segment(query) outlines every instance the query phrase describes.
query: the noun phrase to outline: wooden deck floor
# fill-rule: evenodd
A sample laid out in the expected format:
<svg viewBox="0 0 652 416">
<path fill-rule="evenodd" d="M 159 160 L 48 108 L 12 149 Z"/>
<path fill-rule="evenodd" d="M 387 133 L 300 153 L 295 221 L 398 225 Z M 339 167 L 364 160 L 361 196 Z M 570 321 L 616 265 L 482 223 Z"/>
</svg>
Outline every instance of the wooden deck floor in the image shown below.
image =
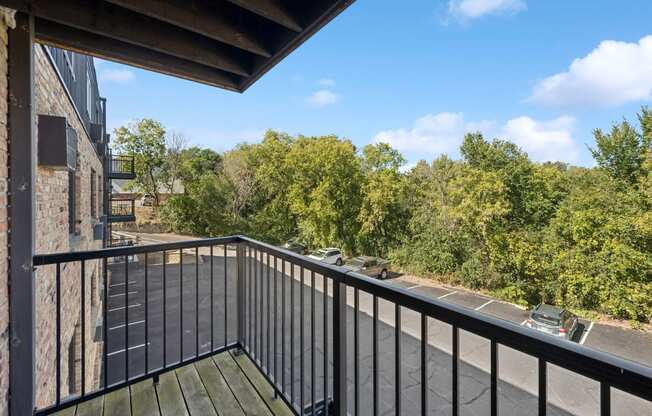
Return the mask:
<svg viewBox="0 0 652 416">
<path fill-rule="evenodd" d="M 161 375 L 159 385 L 154 385 L 151 379 L 130 386 L 56 413 L 59 416 L 168 416 L 253 415 L 257 416 L 274 415 L 293 415 L 282 400 L 273 398 L 273 388 L 266 380 L 246 355 L 235 355 L 231 352 L 225 352 Z"/>
</svg>

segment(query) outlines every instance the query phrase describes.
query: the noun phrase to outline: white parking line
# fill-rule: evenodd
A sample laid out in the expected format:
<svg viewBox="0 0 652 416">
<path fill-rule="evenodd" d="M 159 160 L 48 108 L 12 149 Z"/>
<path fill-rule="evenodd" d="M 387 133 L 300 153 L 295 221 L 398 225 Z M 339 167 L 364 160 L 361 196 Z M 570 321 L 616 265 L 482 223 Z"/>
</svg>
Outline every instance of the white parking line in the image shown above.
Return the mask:
<svg viewBox="0 0 652 416">
<path fill-rule="evenodd" d="M 416 284 L 415 285 L 407 287 L 404 288 L 407 290 L 411 290 L 421 286 L 422 285 Z"/>
<path fill-rule="evenodd" d="M 527 319 L 523 321 L 520 325 L 522 326 L 526 324 L 527 323 Z"/>
<path fill-rule="evenodd" d="M 126 308 L 123 306 L 115 308 L 112 309 L 109 309 L 108 312 L 111 312 L 121 310 Z M 141 306 L 141 304 L 137 303 L 139 304 L 136 304 L 128 305 L 129 308 L 133 308 Z"/>
<path fill-rule="evenodd" d="M 594 325 L 594 322 L 591 322 L 588 328 L 584 333 L 581 338 L 579 343 L 580 345 L 584 344 L 588 336 Z"/>
<path fill-rule="evenodd" d="M 111 297 L 109 298 L 124 296 L 125 294 L 123 293 L 119 293 L 121 294 L 116 294 L 108 296 Z M 137 291 L 131 291 L 127 293 L 130 295 L 136 294 L 139 292 Z"/>
<path fill-rule="evenodd" d="M 438 299 L 442 299 L 446 297 L 454 294 L 458 292 L 457 291 L 453 291 L 438 297 Z"/>
<path fill-rule="evenodd" d="M 489 300 L 489 301 L 483 304 L 476 308 L 474 309 L 477 311 L 478 311 L 485 307 L 494 302 L 494 300 Z"/>
<path fill-rule="evenodd" d="M 143 323 L 146 321 L 144 320 L 140 320 L 140 321 L 131 322 L 130 321 L 129 326 L 131 326 Z M 109 330 L 113 330 L 117 329 L 122 328 L 126 325 L 123 324 L 108 328 Z"/>
<path fill-rule="evenodd" d="M 108 286 L 110 287 L 114 287 L 123 286 L 125 285 L 124 281 L 123 283 L 117 283 L 110 285 Z M 136 281 L 128 281 L 129 285 L 130 284 L 136 283 Z"/>
<path fill-rule="evenodd" d="M 117 350 L 113 352 L 107 354 L 107 356 L 111 356 L 126 352 L 125 351 L 124 347 L 123 349 Z M 134 346 L 129 347 L 128 349 L 131 350 L 146 347 L 144 346 L 151 344 L 149 343 L 145 344 L 142 344 Z"/>
</svg>

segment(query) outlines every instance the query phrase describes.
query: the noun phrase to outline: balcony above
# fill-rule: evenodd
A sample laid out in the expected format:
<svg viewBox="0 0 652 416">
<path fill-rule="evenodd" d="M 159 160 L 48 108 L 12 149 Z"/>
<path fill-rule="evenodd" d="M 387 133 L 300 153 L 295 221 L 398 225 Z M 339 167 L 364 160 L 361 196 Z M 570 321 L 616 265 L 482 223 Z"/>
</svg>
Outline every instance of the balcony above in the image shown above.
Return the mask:
<svg viewBox="0 0 652 416">
<path fill-rule="evenodd" d="M 135 178 L 134 160 L 133 156 L 112 156 L 110 159 L 109 169 L 108 174 L 110 179 L 118 179 L 131 180 Z"/>
<path fill-rule="evenodd" d="M 108 217 L 108 223 L 123 222 L 132 222 L 136 220 L 135 213 L 135 201 L 132 199 L 110 199 L 110 209 Z"/>
</svg>

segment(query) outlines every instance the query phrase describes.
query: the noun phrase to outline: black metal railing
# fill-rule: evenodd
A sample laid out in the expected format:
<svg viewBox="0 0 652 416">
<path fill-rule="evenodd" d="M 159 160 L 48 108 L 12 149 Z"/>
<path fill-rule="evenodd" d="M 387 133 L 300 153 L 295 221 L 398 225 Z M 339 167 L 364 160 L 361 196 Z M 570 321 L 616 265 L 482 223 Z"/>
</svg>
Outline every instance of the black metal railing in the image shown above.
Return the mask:
<svg viewBox="0 0 652 416">
<path fill-rule="evenodd" d="M 489 347 L 487 414 L 498 415 L 499 390 L 499 348 L 510 348 L 535 359 L 539 382 L 535 398 L 540 416 L 546 414 L 548 405 L 548 368 L 555 365 L 599 384 L 599 415 L 609 415 L 615 389 L 652 402 L 652 369 L 648 367 L 436 299 L 426 297 L 336 266 L 331 266 L 243 236 L 228 237 L 70 253 L 34 256 L 40 280 L 46 273 L 54 273 L 56 292 L 56 396 L 51 404 L 36 413 L 47 414 L 234 347 L 248 355 L 273 387 L 276 394 L 298 414 L 315 414 L 317 409 L 336 415 L 386 412 L 389 393 L 395 414 L 428 414 L 435 406 L 430 395 L 431 335 L 429 329 L 434 320 L 448 326 L 450 339 L 450 347 L 433 358 L 450 363 L 449 371 L 440 372 L 451 388 L 449 408 L 454 416 L 462 409 L 460 386 L 461 380 L 460 335 L 461 331 L 485 339 Z M 70 282 L 71 277 L 61 278 L 65 265 L 80 264 L 80 268 L 66 267 L 67 273 L 80 271 L 76 281 L 85 289 L 89 265 L 101 268 L 103 342 L 100 383 L 87 389 L 85 338 L 82 334 L 82 390 L 64 393 L 61 366 L 61 334 L 62 282 Z M 82 317 L 88 307 L 83 288 L 77 306 Z M 405 365 L 417 370 L 407 374 Z M 81 333 L 88 330 L 82 319 Z M 143 326 L 137 331 L 134 321 Z M 565 414 L 563 408 L 553 413 Z"/>
<path fill-rule="evenodd" d="M 135 177 L 135 173 L 134 156 L 122 155 L 120 156 L 112 156 L 110 160 L 109 177 L 119 179 L 132 179 Z"/>
<path fill-rule="evenodd" d="M 110 220 L 112 219 L 123 217 L 135 217 L 135 200 L 131 199 L 111 199 L 110 202 Z"/>
</svg>

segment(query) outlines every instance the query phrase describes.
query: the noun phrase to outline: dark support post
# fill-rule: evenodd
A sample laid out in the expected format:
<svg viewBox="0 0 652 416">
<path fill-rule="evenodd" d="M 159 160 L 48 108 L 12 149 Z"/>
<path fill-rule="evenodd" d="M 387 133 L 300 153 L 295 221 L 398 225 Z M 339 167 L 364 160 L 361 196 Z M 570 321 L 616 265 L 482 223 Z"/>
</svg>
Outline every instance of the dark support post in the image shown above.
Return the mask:
<svg viewBox="0 0 652 416">
<path fill-rule="evenodd" d="M 333 280 L 333 349 L 334 369 L 333 380 L 334 384 L 333 388 L 334 400 L 334 416 L 343 416 L 347 415 L 347 313 L 346 315 L 347 306 L 346 285 L 338 280 Z"/>
<path fill-rule="evenodd" d="M 10 301 L 10 388 L 9 407 L 11 415 L 27 415 L 33 413 L 35 401 L 35 299 L 34 270 L 32 260 L 34 252 L 34 214 L 35 196 L 34 191 L 36 160 L 34 85 L 34 17 L 23 13 L 16 13 L 16 28 L 9 30 L 8 49 L 8 126 L 9 148 L 9 248 L 10 265 L 9 269 Z"/>
</svg>

